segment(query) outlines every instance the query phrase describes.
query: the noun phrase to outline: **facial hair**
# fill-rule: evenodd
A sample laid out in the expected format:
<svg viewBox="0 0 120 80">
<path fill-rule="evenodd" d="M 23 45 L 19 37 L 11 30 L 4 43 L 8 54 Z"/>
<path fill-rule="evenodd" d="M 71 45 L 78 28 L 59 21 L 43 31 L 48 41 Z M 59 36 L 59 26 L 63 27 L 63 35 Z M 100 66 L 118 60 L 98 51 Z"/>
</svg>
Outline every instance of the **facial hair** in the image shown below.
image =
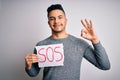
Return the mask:
<svg viewBox="0 0 120 80">
<path fill-rule="evenodd" d="M 63 29 L 59 31 L 52 29 L 52 33 L 58 33 L 56 34 L 63 32 L 65 30 L 65 26 Z M 63 26 L 63 24 L 60 25 Z"/>
</svg>

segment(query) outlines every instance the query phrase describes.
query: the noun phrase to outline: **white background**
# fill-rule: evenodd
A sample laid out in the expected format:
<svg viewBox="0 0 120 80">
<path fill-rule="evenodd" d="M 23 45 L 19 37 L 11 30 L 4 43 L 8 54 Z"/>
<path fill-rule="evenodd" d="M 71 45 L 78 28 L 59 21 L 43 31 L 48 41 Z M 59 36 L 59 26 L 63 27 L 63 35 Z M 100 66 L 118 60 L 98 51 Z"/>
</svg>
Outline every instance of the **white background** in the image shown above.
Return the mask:
<svg viewBox="0 0 120 80">
<path fill-rule="evenodd" d="M 80 37 L 80 31 L 82 28 L 82 24 L 81 26 L 80 20 L 85 18 L 90 19 L 92 20 L 96 31 L 102 43 L 106 49 L 107 52 L 111 63 L 111 69 L 107 71 L 103 71 L 98 69 L 92 65 L 84 59 L 83 59 L 81 71 L 81 80 L 120 80 L 120 71 L 119 73 L 120 64 L 119 60 L 120 54 L 120 34 L 119 36 L 120 32 L 119 33 L 120 27 L 120 0 L 0 0 L 0 80 L 41 80 L 42 72 L 36 77 L 32 78 L 30 77 L 26 74 L 24 69 L 25 65 L 24 58 L 26 54 L 31 53 L 32 53 L 35 46 L 37 42 L 46 38 L 51 35 L 51 32 L 49 27 L 47 23 L 47 13 L 46 11 L 47 7 L 51 5 L 51 4 L 58 3 L 62 4 L 65 10 L 67 17 L 68 21 L 67 28 L 68 33 L 69 33 L 77 37 Z"/>
</svg>

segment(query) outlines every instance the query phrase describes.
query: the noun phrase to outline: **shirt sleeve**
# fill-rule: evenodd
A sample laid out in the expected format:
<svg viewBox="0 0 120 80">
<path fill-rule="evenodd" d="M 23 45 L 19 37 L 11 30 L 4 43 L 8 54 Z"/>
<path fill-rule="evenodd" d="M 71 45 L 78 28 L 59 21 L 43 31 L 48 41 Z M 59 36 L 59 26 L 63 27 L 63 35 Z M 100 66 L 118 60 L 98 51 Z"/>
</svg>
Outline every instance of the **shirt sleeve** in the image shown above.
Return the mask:
<svg viewBox="0 0 120 80">
<path fill-rule="evenodd" d="M 32 66 L 30 70 L 28 70 L 25 66 L 25 70 L 28 75 L 32 77 L 33 77 L 37 76 L 40 70 L 39 66 L 38 68 L 38 63 L 34 63 L 33 65 L 32 63 Z M 37 54 L 37 52 L 35 48 L 34 50 L 34 54 Z"/>
<path fill-rule="evenodd" d="M 106 52 L 104 48 L 100 42 L 96 44 L 93 44 L 93 48 L 92 46 L 89 46 L 86 48 L 84 56 L 85 58 L 86 59 L 91 63 L 100 69 L 105 70 L 109 70 L 110 68 L 110 63 Z"/>
</svg>

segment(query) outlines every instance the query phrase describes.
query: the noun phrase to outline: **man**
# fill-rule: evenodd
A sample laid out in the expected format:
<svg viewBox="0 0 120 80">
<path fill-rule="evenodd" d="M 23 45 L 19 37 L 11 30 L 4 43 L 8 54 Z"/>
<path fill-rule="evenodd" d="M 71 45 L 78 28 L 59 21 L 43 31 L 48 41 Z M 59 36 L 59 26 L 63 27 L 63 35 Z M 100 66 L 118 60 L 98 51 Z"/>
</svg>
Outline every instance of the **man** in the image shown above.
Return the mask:
<svg viewBox="0 0 120 80">
<path fill-rule="evenodd" d="M 83 57 L 89 61 L 91 63 L 100 69 L 105 70 L 106 70 L 110 69 L 110 65 L 108 57 L 105 50 L 100 42 L 100 41 L 93 28 L 92 21 L 89 21 L 85 19 L 84 22 L 82 19 L 81 22 L 84 27 L 81 31 L 81 36 L 86 39 L 92 42 L 93 46 L 92 48 L 86 41 L 85 41 L 79 38 L 77 38 L 71 35 L 66 32 L 66 27 L 67 19 L 65 13 L 65 12 L 60 4 L 54 4 L 56 5 L 52 5 L 47 9 L 48 15 L 48 23 L 51 29 L 52 33 L 52 35 L 46 39 L 42 41 L 38 42 L 36 46 L 47 45 L 52 44 L 56 44 L 63 43 L 64 49 L 64 66 L 57 66 L 49 67 L 45 67 L 43 73 L 43 80 L 80 80 L 80 72 L 81 62 Z M 38 67 L 38 58 L 36 49 L 35 48 L 34 53 L 28 54 L 25 58 L 26 67 L 25 69 L 28 74 L 28 75 L 32 77 L 37 75 L 39 72 L 41 68 Z"/>
</svg>

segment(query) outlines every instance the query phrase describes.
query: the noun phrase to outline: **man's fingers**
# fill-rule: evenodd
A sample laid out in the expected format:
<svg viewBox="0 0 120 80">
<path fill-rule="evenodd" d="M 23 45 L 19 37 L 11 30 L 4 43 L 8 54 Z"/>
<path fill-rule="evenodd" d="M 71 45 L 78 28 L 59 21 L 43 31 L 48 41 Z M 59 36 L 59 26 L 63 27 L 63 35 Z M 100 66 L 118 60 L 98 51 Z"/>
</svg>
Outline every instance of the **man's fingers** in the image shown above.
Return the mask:
<svg viewBox="0 0 120 80">
<path fill-rule="evenodd" d="M 82 19 L 81 22 L 84 28 L 85 27 L 86 29 L 86 25 Z"/>
<path fill-rule="evenodd" d="M 86 27 L 89 27 L 90 26 L 89 22 L 85 19 L 86 25 Z"/>
<path fill-rule="evenodd" d="M 28 59 L 28 63 L 35 63 L 39 61 L 36 59 Z"/>
<path fill-rule="evenodd" d="M 93 26 L 92 23 L 91 19 L 90 22 L 91 28 Z"/>
<path fill-rule="evenodd" d="M 29 63 L 33 63 L 38 62 L 38 56 L 35 54 L 28 54 L 25 59 L 26 59 L 26 62 Z"/>
<path fill-rule="evenodd" d="M 35 63 L 38 62 L 38 58 L 37 54 L 31 53 L 33 54 L 27 54 L 25 58 L 26 66 L 29 70 L 34 62 Z"/>
<path fill-rule="evenodd" d="M 82 19 L 81 21 L 82 25 L 88 30 L 92 27 L 92 21 L 90 20 L 91 21 L 87 21 L 85 18 L 84 22 Z"/>
<path fill-rule="evenodd" d="M 81 37 L 86 38 L 87 38 L 87 31 L 84 27 L 81 31 Z"/>
<path fill-rule="evenodd" d="M 87 31 L 84 27 L 81 31 L 81 33 L 83 33 L 87 34 Z"/>
</svg>

